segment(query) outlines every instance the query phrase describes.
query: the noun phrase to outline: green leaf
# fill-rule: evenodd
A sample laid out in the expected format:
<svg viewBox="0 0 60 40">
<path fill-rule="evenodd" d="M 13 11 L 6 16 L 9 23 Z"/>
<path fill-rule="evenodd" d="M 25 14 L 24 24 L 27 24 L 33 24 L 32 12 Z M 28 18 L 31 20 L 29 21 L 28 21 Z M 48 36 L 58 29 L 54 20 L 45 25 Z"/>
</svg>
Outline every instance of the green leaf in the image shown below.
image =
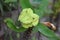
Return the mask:
<svg viewBox="0 0 60 40">
<path fill-rule="evenodd" d="M 29 0 L 20 0 L 20 4 L 22 8 L 32 8 L 31 4 L 30 4 Z"/>
<path fill-rule="evenodd" d="M 42 34 L 49 38 L 53 39 L 60 40 L 55 34 L 52 30 L 48 29 L 44 24 L 39 23 L 37 26 L 38 27 L 38 31 Z"/>
<path fill-rule="evenodd" d="M 42 0 L 30 0 L 30 1 L 32 5 L 33 6 L 38 7 L 40 3 Z"/>
<path fill-rule="evenodd" d="M 35 9 L 35 14 L 36 12 L 37 16 L 38 14 L 41 19 L 44 15 L 44 14 L 43 10 L 39 9 Z"/>
<path fill-rule="evenodd" d="M 26 31 L 26 29 L 22 27 L 18 28 L 17 27 L 12 19 L 8 18 L 4 20 L 4 21 L 10 29 L 16 32 L 21 32 Z"/>
</svg>

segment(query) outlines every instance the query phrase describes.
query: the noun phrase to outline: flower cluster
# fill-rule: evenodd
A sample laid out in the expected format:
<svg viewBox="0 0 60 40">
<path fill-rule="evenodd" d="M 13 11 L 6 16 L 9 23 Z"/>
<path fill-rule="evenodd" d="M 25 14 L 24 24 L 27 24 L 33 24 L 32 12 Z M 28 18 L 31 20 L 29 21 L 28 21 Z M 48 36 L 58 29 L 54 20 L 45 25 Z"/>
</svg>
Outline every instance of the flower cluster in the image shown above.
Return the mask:
<svg viewBox="0 0 60 40">
<path fill-rule="evenodd" d="M 24 28 L 28 28 L 34 26 L 36 26 L 38 24 L 39 20 L 39 16 L 33 12 L 34 11 L 30 8 L 25 8 L 25 10 L 24 8 L 19 16 L 18 21 L 22 22 L 21 23 Z"/>
</svg>

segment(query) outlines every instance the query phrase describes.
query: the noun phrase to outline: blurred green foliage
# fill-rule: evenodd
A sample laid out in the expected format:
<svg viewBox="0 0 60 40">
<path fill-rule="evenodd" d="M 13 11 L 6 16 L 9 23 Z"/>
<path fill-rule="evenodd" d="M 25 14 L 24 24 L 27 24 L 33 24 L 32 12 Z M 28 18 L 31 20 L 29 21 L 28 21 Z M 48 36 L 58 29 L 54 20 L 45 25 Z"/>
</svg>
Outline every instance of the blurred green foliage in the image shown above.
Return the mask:
<svg viewBox="0 0 60 40">
<path fill-rule="evenodd" d="M 56 17 L 60 11 L 60 0 L 57 0 L 54 5 L 53 12 L 54 10 L 54 16 L 56 19 Z"/>
<path fill-rule="evenodd" d="M 16 26 L 13 20 L 9 18 L 5 19 L 4 21 L 10 29 L 11 29 L 16 32 L 21 32 L 26 31 L 26 28 L 22 27 L 20 27 Z"/>
<path fill-rule="evenodd" d="M 52 13 L 52 10 L 48 8 L 49 4 L 49 0 L 42 0 L 38 1 L 40 0 L 36 0 L 32 2 L 28 1 L 30 0 L 27 0 L 23 1 L 25 0 L 20 0 L 21 7 L 24 8 L 32 8 L 36 14 L 37 14 L 41 17 L 40 18 L 47 15 L 51 13 Z M 37 5 L 37 7 L 33 7 L 33 5 Z M 31 3 L 32 3 L 32 4 L 31 5 Z M 45 14 L 46 14 L 46 15 L 45 15 Z"/>
<path fill-rule="evenodd" d="M 60 0 L 58 0 L 56 1 L 54 6 L 56 14 L 58 12 L 60 12 Z"/>
<path fill-rule="evenodd" d="M 6 0 L 3 2 L 8 3 L 13 2 L 17 2 L 17 0 Z"/>
<path fill-rule="evenodd" d="M 13 9 L 17 9 L 17 0 L 0 0 L 0 10 L 2 13 L 6 11 L 11 11 Z"/>
<path fill-rule="evenodd" d="M 34 12 L 40 16 L 40 18 L 41 18 L 47 15 L 47 14 L 50 15 L 50 14 L 52 11 L 52 10 L 48 8 L 49 2 L 49 0 L 36 0 L 32 2 L 34 3 L 37 5 L 38 4 L 38 6 L 34 7 L 30 2 L 29 0 L 19 0 L 20 6 L 21 4 L 22 9 L 26 8 L 30 8 L 34 10 Z M 60 40 L 55 34 L 52 30 L 49 29 L 44 25 L 40 23 L 35 27 L 34 27 L 32 31 L 35 32 L 39 31 L 40 33 L 44 35 L 48 38 L 52 40 Z M 17 27 L 14 22 L 10 19 L 8 18 L 9 19 L 5 19 L 5 22 L 9 28 L 13 30 L 13 31 L 20 32 L 27 30 L 28 29 L 26 29 L 22 27 L 16 28 Z M 6 3 L 15 2 L 16 2 L 16 0 L 12 0 L 14 1 L 10 0 L 11 1 L 5 0 Z M 1 3 L 0 6 L 2 5 Z M 37 4 L 36 4 L 36 3 L 37 3 Z"/>
</svg>

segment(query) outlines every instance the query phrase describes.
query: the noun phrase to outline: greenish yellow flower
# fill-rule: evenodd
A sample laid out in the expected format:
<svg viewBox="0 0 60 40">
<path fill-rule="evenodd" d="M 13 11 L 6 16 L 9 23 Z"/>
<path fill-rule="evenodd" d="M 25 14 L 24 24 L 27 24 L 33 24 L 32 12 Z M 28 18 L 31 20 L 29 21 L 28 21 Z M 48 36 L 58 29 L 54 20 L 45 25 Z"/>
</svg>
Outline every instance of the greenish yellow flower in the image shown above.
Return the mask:
<svg viewBox="0 0 60 40">
<path fill-rule="evenodd" d="M 19 20 L 24 28 L 28 28 L 34 26 L 36 26 L 37 25 L 39 20 L 39 16 L 36 14 L 34 14 L 32 9 L 30 8 L 26 8 L 25 10 L 24 8 L 19 16 L 18 20 Z"/>
<path fill-rule="evenodd" d="M 34 27 L 35 26 L 38 24 L 39 20 L 39 16 L 35 14 L 34 13 L 32 17 L 33 19 L 32 23 Z"/>
<path fill-rule="evenodd" d="M 28 24 L 21 23 L 23 24 L 21 25 L 25 28 L 27 28 L 32 27 L 32 23 Z"/>
</svg>

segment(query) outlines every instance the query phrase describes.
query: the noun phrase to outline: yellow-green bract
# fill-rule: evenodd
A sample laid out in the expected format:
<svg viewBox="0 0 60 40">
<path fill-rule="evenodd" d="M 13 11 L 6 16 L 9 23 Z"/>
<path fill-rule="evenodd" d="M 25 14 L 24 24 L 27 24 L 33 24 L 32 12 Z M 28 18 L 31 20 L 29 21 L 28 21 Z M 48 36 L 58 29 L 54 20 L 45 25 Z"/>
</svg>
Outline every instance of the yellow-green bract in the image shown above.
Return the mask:
<svg viewBox="0 0 60 40">
<path fill-rule="evenodd" d="M 34 26 L 36 26 L 37 25 L 39 20 L 39 16 L 33 12 L 34 11 L 30 8 L 25 8 L 25 10 L 24 8 L 19 16 L 18 21 L 20 21 L 22 25 L 24 28 L 28 28 Z"/>
</svg>

